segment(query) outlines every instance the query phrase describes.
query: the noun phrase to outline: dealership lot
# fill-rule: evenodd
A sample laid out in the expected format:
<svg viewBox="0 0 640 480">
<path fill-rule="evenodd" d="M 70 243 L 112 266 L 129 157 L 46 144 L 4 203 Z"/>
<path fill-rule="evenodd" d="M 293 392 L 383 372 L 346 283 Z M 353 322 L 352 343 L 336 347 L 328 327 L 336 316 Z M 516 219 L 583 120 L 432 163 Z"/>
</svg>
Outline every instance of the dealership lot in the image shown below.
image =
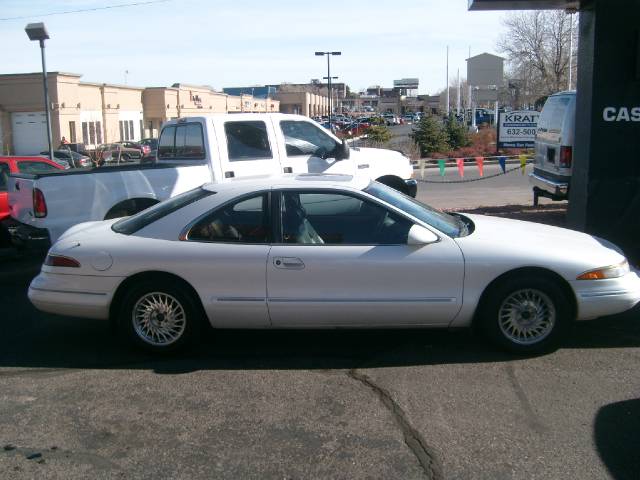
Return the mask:
<svg viewBox="0 0 640 480">
<path fill-rule="evenodd" d="M 498 352 L 469 333 L 420 330 L 383 332 L 335 331 L 268 332 L 226 331 L 209 334 L 193 351 L 175 358 L 154 358 L 132 351 L 117 341 L 102 322 L 56 317 L 37 312 L 26 300 L 26 287 L 39 268 L 39 258 L 23 257 L 0 262 L 0 293 L 5 312 L 0 321 L 0 473 L 6 478 L 434 478 L 631 478 L 640 468 L 638 452 L 640 425 L 640 380 L 636 372 L 640 354 L 640 308 L 623 315 L 577 325 L 565 348 L 544 357 L 517 358 Z"/>
</svg>

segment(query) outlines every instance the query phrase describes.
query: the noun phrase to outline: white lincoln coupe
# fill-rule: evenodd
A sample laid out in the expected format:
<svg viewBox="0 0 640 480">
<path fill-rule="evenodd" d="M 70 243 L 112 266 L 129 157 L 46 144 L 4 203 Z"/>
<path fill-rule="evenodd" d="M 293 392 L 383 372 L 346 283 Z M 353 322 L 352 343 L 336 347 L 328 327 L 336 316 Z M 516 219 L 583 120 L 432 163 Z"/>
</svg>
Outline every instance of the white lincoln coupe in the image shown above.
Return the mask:
<svg viewBox="0 0 640 480">
<path fill-rule="evenodd" d="M 516 352 L 540 352 L 556 348 L 574 320 L 585 320 L 625 311 L 640 302 L 640 278 L 617 247 L 602 239 L 574 231 L 532 223 L 475 215 L 442 213 L 381 184 L 350 176 L 305 174 L 295 176 L 255 178 L 201 186 L 127 218 L 79 224 L 68 230 L 51 248 L 40 273 L 30 284 L 29 298 L 42 312 L 115 321 L 123 334 L 139 346 L 159 353 L 184 347 L 203 327 L 226 328 L 319 328 L 476 327 L 498 346 Z"/>
</svg>

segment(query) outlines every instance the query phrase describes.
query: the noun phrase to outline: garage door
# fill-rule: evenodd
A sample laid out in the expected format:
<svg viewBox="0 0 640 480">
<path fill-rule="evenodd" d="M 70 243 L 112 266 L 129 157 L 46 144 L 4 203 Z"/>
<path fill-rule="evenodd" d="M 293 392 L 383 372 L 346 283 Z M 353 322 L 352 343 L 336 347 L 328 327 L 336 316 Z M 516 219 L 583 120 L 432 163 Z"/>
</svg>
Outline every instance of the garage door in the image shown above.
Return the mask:
<svg viewBox="0 0 640 480">
<path fill-rule="evenodd" d="M 11 119 L 12 129 L 13 147 L 16 155 L 34 155 L 47 150 L 48 148 L 46 124 L 46 117 L 44 112 L 14 112 Z"/>
</svg>

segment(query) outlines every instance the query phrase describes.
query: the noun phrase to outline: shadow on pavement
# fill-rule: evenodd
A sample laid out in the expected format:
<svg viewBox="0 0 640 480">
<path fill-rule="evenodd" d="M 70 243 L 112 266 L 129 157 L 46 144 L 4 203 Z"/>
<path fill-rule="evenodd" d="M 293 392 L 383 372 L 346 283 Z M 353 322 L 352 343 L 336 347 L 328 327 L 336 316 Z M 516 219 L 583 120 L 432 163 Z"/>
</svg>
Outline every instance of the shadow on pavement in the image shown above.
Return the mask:
<svg viewBox="0 0 640 480">
<path fill-rule="evenodd" d="M 618 480 L 637 479 L 640 475 L 640 399 L 634 399 L 606 405 L 599 410 L 595 419 L 594 434 L 597 451 L 601 459 L 614 479 Z"/>
</svg>

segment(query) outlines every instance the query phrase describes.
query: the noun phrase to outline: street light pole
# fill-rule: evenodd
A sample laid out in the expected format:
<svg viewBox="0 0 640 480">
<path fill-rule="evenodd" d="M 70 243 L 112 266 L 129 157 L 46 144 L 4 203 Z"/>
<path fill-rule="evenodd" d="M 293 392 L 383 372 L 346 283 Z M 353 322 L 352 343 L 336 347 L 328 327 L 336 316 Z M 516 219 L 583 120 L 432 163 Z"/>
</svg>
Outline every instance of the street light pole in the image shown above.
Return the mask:
<svg viewBox="0 0 640 480">
<path fill-rule="evenodd" d="M 327 68 L 328 90 L 328 94 L 329 116 L 328 114 L 329 120 L 329 129 L 331 129 L 332 123 L 332 99 L 331 84 L 330 63 L 330 56 L 335 55 L 341 55 L 341 51 L 336 51 L 320 52 L 316 51 L 315 54 L 317 56 L 322 56 L 327 55 Z"/>
<path fill-rule="evenodd" d="M 49 157 L 53 162 L 54 160 L 50 115 L 50 106 L 48 88 L 45 54 L 45 40 L 50 38 L 46 29 L 44 23 L 31 23 L 26 26 L 25 31 L 31 41 L 38 40 L 41 50 L 42 69 L 44 93 L 44 99 L 46 115 L 47 136 L 49 151 Z"/>
</svg>

